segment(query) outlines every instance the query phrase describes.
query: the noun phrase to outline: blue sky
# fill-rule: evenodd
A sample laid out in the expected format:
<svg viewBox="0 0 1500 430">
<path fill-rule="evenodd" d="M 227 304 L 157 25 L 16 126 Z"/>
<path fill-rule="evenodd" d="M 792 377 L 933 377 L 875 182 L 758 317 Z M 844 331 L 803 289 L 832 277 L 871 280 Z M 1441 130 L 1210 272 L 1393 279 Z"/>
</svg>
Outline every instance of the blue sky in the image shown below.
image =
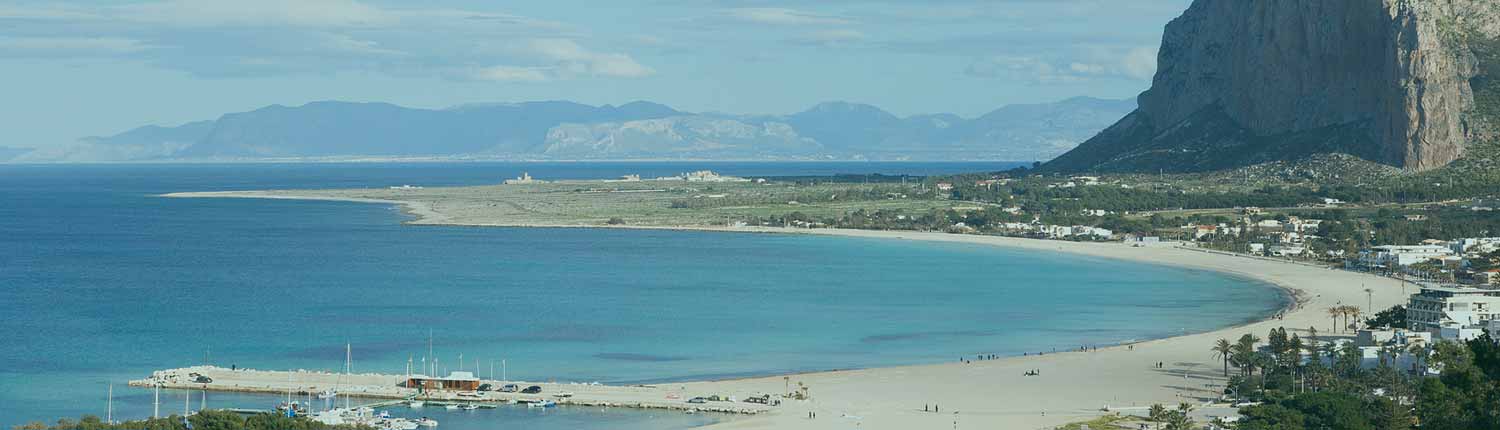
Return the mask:
<svg viewBox="0 0 1500 430">
<path fill-rule="evenodd" d="M 871 103 L 900 115 L 946 112 L 973 117 L 1006 104 L 1050 101 L 1081 95 L 1114 98 L 1132 97 L 1149 86 L 1162 26 L 1187 7 L 1189 0 L 826 0 L 821 2 L 764 0 L 518 1 L 195 0 L 22 2 L 0 3 L 0 146 L 37 147 L 66 144 L 81 136 L 112 134 L 144 124 L 174 125 L 272 104 L 296 105 L 315 100 L 384 101 L 408 106 L 436 108 L 468 103 L 565 99 L 597 105 L 648 99 L 685 110 L 742 113 L 791 113 L 825 100 Z"/>
</svg>

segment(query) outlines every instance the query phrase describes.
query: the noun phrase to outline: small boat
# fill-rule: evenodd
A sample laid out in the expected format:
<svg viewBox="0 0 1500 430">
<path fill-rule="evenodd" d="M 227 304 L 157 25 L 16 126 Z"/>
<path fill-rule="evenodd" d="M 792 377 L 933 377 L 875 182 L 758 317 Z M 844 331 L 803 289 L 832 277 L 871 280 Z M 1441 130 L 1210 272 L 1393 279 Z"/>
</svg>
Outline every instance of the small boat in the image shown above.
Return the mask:
<svg viewBox="0 0 1500 430">
<path fill-rule="evenodd" d="M 417 425 L 425 427 L 434 427 L 438 426 L 438 422 L 436 420 L 424 417 L 417 421 Z"/>
<path fill-rule="evenodd" d="M 535 408 L 549 408 L 554 407 L 558 404 L 554 401 L 548 400 L 541 400 L 543 401 L 538 401 L 527 403 L 528 407 Z"/>
<path fill-rule="evenodd" d="M 424 406 L 426 402 L 419 400 L 411 400 L 407 402 L 407 406 L 414 408 L 420 408 Z"/>
<path fill-rule="evenodd" d="M 317 394 L 317 399 L 329 399 L 337 397 L 337 392 L 331 389 L 329 389 L 324 391 Z"/>
<path fill-rule="evenodd" d="M 471 404 L 465 404 L 460 406 L 460 409 L 468 411 L 476 410 L 479 409 L 479 406 L 475 404 L 469 403 Z"/>
<path fill-rule="evenodd" d="M 457 404 L 448 404 L 443 407 L 448 410 L 457 410 L 461 407 Z"/>
</svg>

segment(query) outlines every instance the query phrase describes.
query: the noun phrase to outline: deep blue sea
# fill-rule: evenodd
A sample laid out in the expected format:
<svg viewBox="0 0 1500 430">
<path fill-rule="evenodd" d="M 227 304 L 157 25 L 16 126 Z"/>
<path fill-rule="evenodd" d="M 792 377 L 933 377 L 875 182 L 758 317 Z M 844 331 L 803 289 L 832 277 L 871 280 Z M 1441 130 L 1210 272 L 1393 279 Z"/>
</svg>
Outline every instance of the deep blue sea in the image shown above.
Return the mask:
<svg viewBox="0 0 1500 430">
<path fill-rule="evenodd" d="M 107 386 L 114 382 L 116 417 L 137 418 L 151 414 L 151 392 L 123 386 L 158 369 L 204 363 L 267 369 L 341 369 L 345 343 L 352 344 L 355 371 L 404 372 L 408 357 L 423 357 L 430 331 L 443 368 L 457 370 L 458 355 L 484 375 L 502 358 L 511 378 L 566 381 L 643 382 L 939 362 L 979 353 L 1015 354 L 1160 337 L 1233 325 L 1273 312 L 1286 300 L 1271 286 L 1209 272 L 974 245 L 789 235 L 627 230 L 402 226 L 403 214 L 388 206 L 356 203 L 235 199 L 173 199 L 154 197 L 167 192 L 250 189 L 468 185 L 495 183 L 527 171 L 539 178 L 608 178 L 630 173 L 657 176 L 705 168 L 736 176 L 821 175 L 840 173 L 934 174 L 1008 169 L 1009 163 L 481 163 L 0 166 L 0 330 L 6 341 L 0 352 L 0 426 L 105 412 Z M 581 408 L 549 410 L 505 409 L 458 413 L 431 412 L 449 429 L 665 429 L 693 427 L 721 417 Z M 270 407 L 276 396 L 209 394 L 209 406 Z M 163 403 L 181 408 L 180 392 Z"/>
</svg>

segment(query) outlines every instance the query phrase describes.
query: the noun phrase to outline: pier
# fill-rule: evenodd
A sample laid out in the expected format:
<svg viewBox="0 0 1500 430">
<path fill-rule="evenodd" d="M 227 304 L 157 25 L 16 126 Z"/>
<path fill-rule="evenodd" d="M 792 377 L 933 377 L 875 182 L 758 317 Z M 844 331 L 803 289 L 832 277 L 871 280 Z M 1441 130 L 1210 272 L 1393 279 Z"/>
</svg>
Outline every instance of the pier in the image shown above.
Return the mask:
<svg viewBox="0 0 1500 430">
<path fill-rule="evenodd" d="M 479 384 L 488 384 L 497 389 L 507 384 L 514 384 L 523 388 L 535 385 L 542 388 L 541 393 L 531 394 L 515 392 L 442 390 L 409 388 L 405 386 L 411 376 L 368 373 L 350 374 L 303 370 L 281 371 L 225 368 L 214 366 L 194 366 L 153 372 L 150 377 L 129 382 L 130 386 L 148 388 L 158 386 L 162 388 L 285 395 L 290 393 L 295 399 L 331 390 L 346 398 L 380 400 L 361 405 L 374 408 L 397 406 L 412 400 L 420 400 L 430 405 L 471 404 L 484 408 L 492 408 L 504 404 L 530 403 L 550 400 L 561 406 L 568 405 L 652 409 L 739 414 L 758 414 L 770 411 L 775 406 L 739 401 L 707 401 L 703 403 L 688 403 L 695 397 L 730 399 L 744 399 L 768 393 L 736 393 L 684 392 L 686 386 L 673 384 L 620 386 L 591 383 L 569 383 L 481 380 Z"/>
</svg>

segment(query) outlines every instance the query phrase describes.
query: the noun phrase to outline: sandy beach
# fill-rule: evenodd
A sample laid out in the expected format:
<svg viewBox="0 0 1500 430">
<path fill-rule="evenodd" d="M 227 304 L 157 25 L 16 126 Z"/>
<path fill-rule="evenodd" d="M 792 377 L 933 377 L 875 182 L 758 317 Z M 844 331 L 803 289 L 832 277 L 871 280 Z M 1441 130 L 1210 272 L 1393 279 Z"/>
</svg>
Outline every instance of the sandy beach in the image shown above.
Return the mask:
<svg viewBox="0 0 1500 430">
<path fill-rule="evenodd" d="M 1281 327 L 1305 337 L 1309 327 L 1317 328 L 1321 340 L 1353 333 L 1332 333 L 1334 323 L 1324 310 L 1335 305 L 1359 305 L 1368 314 L 1405 301 L 1402 283 L 1394 279 L 1268 259 L 1223 254 L 1172 246 L 1133 247 L 1118 243 L 1087 243 L 925 232 L 682 226 L 666 228 L 737 232 L 812 234 L 903 240 L 958 242 L 1007 247 L 1057 254 L 1058 258 L 1081 255 L 1222 272 L 1272 283 L 1294 294 L 1297 303 L 1280 317 L 1235 327 L 1083 352 L 1062 352 L 1078 345 L 1057 345 L 1058 353 L 1003 358 L 960 363 L 958 357 L 947 363 L 676 384 L 695 392 L 781 392 L 800 383 L 807 386 L 812 400 L 787 402 L 765 414 L 723 422 L 709 427 L 715 429 L 817 429 L 840 428 L 883 429 L 975 428 L 1036 429 L 1089 419 L 1110 410 L 1141 414 L 1154 402 L 1169 405 L 1185 402 L 1201 405 L 1216 400 L 1224 382 L 1222 365 L 1209 350 L 1218 338 L 1235 339 L 1247 332 L 1264 338 L 1271 329 Z M 599 225 L 516 224 L 470 215 L 457 219 L 442 212 L 440 203 L 297 194 L 289 192 L 251 191 L 244 192 L 174 193 L 166 197 L 225 197 L 334 200 L 398 205 L 414 218 L 408 224 L 537 227 L 604 227 Z M 1203 408 L 1203 412 L 1233 413 L 1226 409 Z M 1024 376 L 1026 370 L 1040 370 L 1040 376 Z M 934 404 L 939 412 L 923 411 Z"/>
</svg>

